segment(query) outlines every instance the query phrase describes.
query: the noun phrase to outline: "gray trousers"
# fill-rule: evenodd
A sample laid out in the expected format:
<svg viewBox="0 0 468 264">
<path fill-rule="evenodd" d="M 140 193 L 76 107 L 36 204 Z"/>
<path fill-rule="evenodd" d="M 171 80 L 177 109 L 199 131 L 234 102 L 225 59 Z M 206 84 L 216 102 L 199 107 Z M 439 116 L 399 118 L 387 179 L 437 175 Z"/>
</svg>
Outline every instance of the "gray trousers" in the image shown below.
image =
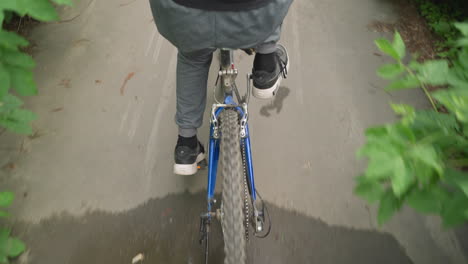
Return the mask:
<svg viewBox="0 0 468 264">
<path fill-rule="evenodd" d="M 258 53 L 272 53 L 275 49 L 280 37 L 281 25 L 293 0 L 271 0 L 267 5 L 257 9 L 235 12 L 208 11 L 190 8 L 177 4 L 171 0 L 149 0 L 154 19 L 159 32 L 167 39 L 178 48 L 177 79 L 177 105 L 176 122 L 179 127 L 179 135 L 186 137 L 196 136 L 196 131 L 202 124 L 206 101 L 208 73 L 212 59 L 213 52 L 218 48 L 228 48 L 235 49 L 256 48 Z"/>
<path fill-rule="evenodd" d="M 215 48 L 207 48 L 198 51 L 186 52 L 179 50 L 178 54 L 177 69 L 176 93 L 177 97 L 177 110 L 175 119 L 179 129 L 179 135 L 186 137 L 191 137 L 197 134 L 197 128 L 202 126 L 204 112 L 206 106 L 207 86 L 208 74 Z M 274 52 L 280 36 L 280 28 L 269 38 L 269 41 L 261 44 L 256 47 L 256 52 L 264 54 L 268 54 Z"/>
</svg>

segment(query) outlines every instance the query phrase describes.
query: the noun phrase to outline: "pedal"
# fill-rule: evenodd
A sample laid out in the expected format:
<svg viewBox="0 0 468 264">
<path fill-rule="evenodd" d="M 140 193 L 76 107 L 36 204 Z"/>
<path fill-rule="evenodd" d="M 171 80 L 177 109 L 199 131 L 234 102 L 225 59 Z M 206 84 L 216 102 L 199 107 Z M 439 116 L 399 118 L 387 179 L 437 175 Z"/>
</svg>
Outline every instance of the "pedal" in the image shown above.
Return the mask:
<svg viewBox="0 0 468 264">
<path fill-rule="evenodd" d="M 207 165 L 207 163 L 206 159 L 203 159 L 202 161 L 197 164 L 197 167 L 199 170 L 206 169 Z"/>
</svg>

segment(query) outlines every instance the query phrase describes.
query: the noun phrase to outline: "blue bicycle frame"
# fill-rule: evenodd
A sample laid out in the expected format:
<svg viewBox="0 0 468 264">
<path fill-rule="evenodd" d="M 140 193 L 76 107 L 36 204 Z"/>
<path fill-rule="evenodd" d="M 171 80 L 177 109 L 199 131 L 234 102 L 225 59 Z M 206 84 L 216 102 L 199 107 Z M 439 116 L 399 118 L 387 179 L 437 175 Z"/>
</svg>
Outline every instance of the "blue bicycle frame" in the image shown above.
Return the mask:
<svg viewBox="0 0 468 264">
<path fill-rule="evenodd" d="M 220 142 L 219 138 L 215 137 L 215 124 L 212 123 L 210 127 L 209 154 L 208 165 L 208 186 L 207 190 L 208 212 L 212 212 L 212 206 L 214 199 L 215 190 L 219 157 L 219 152 Z M 250 136 L 248 126 L 246 123 L 246 132 L 245 136 L 241 138 L 241 144 L 245 149 L 245 166 L 247 169 L 247 178 L 249 185 L 249 194 L 250 192 L 253 203 L 256 199 L 256 193 L 252 160 Z M 236 103 L 231 95 L 226 94 L 224 102 L 225 106 L 221 106 L 215 110 L 215 116 L 217 119 L 219 115 L 226 107 L 234 108 L 238 111 L 241 116 L 243 116 L 244 112 L 242 108 Z"/>
<path fill-rule="evenodd" d="M 237 76 L 237 71 L 234 66 L 233 59 L 233 50 L 220 50 L 220 62 L 221 66 L 218 76 L 224 95 L 223 103 L 218 103 L 213 105 L 210 129 L 208 168 L 207 204 L 208 208 L 208 213 L 212 212 L 212 206 L 215 201 L 214 199 L 218 167 L 220 143 L 217 120 L 221 112 L 227 108 L 235 108 L 244 122 L 243 125 L 243 133 L 241 133 L 241 146 L 243 146 L 243 152 L 244 158 L 249 191 L 252 200 L 252 204 L 254 204 L 257 197 L 255 186 L 250 137 L 247 121 L 247 102 L 237 103 L 241 100 L 235 83 L 235 79 Z M 238 102 L 234 101 L 233 92 L 235 92 L 238 100 Z M 248 88 L 246 99 L 250 93 Z M 248 81 L 250 81 L 250 76 L 248 76 Z"/>
<path fill-rule="evenodd" d="M 244 184 L 249 193 L 253 216 L 249 214 L 248 207 L 244 207 L 247 211 L 245 216 L 246 234 L 248 237 L 250 216 L 252 216 L 255 223 L 255 228 L 254 233 L 256 237 L 263 238 L 270 234 L 271 224 L 267 210 L 262 198 L 257 192 L 255 185 L 250 136 L 248 122 L 248 103 L 251 90 L 251 76 L 247 75 L 247 94 L 241 99 L 235 81 L 238 73 L 234 66 L 233 59 L 233 50 L 221 50 L 220 53 L 220 61 L 221 67 L 218 75 L 217 84 L 220 80 L 220 87 L 223 92 L 223 99 L 220 103 L 216 98 L 216 89 L 214 98 L 216 102 L 213 106 L 211 111 L 210 136 L 208 149 L 209 153 L 208 162 L 207 210 L 207 211 L 200 216 L 200 243 L 205 241 L 205 264 L 208 263 L 209 241 L 209 231 L 212 218 L 216 218 L 222 221 L 223 214 L 222 208 L 213 208 L 216 202 L 215 197 L 215 191 L 220 151 L 220 128 L 218 120 L 221 113 L 227 109 L 232 109 L 236 110 L 239 116 L 239 120 L 240 150 L 242 154 L 242 159 L 244 171 Z M 260 235 L 264 230 L 265 216 L 268 216 L 269 225 L 264 235 Z M 257 205 L 257 195 L 259 198 L 258 203 L 259 209 Z M 234 93 L 237 100 L 234 99 Z"/>
</svg>

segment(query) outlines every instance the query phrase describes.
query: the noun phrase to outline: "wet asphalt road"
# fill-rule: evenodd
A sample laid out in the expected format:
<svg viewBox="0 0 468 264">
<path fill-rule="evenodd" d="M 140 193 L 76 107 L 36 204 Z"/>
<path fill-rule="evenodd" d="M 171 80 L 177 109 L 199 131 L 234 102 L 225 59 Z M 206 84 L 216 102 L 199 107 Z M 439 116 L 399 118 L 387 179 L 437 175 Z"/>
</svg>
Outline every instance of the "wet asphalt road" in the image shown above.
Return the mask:
<svg viewBox="0 0 468 264">
<path fill-rule="evenodd" d="M 72 8 L 61 8 L 62 22 L 38 26 L 31 34 L 34 56 L 38 64 L 36 72 L 40 95 L 27 99 L 27 106 L 40 116 L 34 123 L 35 137 L 21 137 L 4 133 L 0 138 L 1 186 L 18 194 L 11 211 L 15 215 L 14 232 L 28 243 L 28 252 L 17 261 L 22 264 L 129 263 L 136 254 L 143 253 L 146 257 L 145 263 L 200 263 L 202 251 L 197 242 L 199 214 L 204 211 L 203 190 L 206 184 L 206 170 L 193 177 L 180 177 L 172 174 L 173 150 L 178 131 L 172 119 L 175 111 L 175 70 L 177 50 L 156 32 L 147 0 L 81 0 Z M 250 125 L 257 187 L 269 204 L 273 225 L 272 233 L 266 240 L 251 240 L 249 257 L 252 263 L 347 263 L 373 264 L 377 263 L 458 264 L 466 263 L 466 236 L 442 229 L 438 218 L 421 216 L 406 208 L 382 228 L 376 225 L 376 206 L 369 206 L 353 195 L 354 178 L 362 171 L 364 164 L 356 160 L 355 152 L 363 142 L 363 130 L 369 126 L 392 120 L 394 116 L 388 102 L 408 102 L 423 107 L 428 104 L 419 90 L 390 94 L 382 91 L 386 83 L 375 76 L 375 69 L 387 60 L 377 53 L 373 40 L 388 34 L 370 31 L 368 26 L 372 21 L 395 22 L 398 18 L 398 8 L 391 0 L 295 0 L 283 27 L 282 43 L 289 49 L 291 64 L 290 73 L 276 98 L 270 101 L 252 100 L 250 106 Z M 253 58 L 239 52 L 235 57 L 240 71 L 238 86 L 244 88 L 244 74 L 251 69 Z M 212 263 L 221 263 L 223 250 L 218 229 L 213 234 Z M 212 103 L 211 86 L 215 81 L 216 67 L 215 62 L 210 73 L 208 103 Z M 198 132 L 204 143 L 208 134 L 208 121 Z"/>
<path fill-rule="evenodd" d="M 144 263 L 203 263 L 203 248 L 198 242 L 198 217 L 203 208 L 205 195 L 201 193 L 193 194 L 183 193 L 159 199 L 153 199 L 125 213 L 109 213 L 102 211 L 89 212 L 77 218 L 67 214 L 57 215 L 36 225 L 18 225 L 18 229 L 27 230 L 23 236 L 32 250 L 22 258 L 34 260 L 30 263 L 65 263 L 70 264 L 93 263 L 131 263 L 132 258 L 141 252 L 145 257 Z M 403 264 L 412 262 L 396 239 L 389 234 L 375 231 L 368 231 L 329 225 L 320 220 L 305 216 L 297 212 L 284 209 L 268 204 L 273 225 L 271 234 L 265 239 L 251 238 L 249 244 L 249 263 L 269 264 L 292 263 L 321 263 L 325 264 L 356 263 L 396 263 Z M 224 254 L 219 222 L 214 222 L 210 240 L 211 244 L 210 263 L 222 263 Z"/>
</svg>

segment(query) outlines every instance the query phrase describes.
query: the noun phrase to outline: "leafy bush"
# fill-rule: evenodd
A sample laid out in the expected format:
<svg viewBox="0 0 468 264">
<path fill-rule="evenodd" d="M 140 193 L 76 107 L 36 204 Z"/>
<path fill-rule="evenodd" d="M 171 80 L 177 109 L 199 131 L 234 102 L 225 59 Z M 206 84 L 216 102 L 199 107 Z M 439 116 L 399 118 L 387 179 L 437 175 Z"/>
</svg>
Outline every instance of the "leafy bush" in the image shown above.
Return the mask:
<svg viewBox="0 0 468 264">
<path fill-rule="evenodd" d="M 19 256 L 25 249 L 25 245 L 20 239 L 14 238 L 10 236 L 10 229 L 2 227 L 0 227 L 0 263 L 9 263 L 9 258 L 13 258 Z M 0 192 L 0 207 L 2 208 L 10 206 L 13 201 L 14 197 L 13 193 L 9 192 Z M 8 212 L 4 211 L 5 210 L 0 210 L 0 218 L 4 218 L 9 216 Z"/>
<path fill-rule="evenodd" d="M 439 52 L 439 56 L 453 58 L 456 52 L 456 47 L 453 46 L 454 41 L 460 36 L 459 32 L 452 21 L 466 21 L 468 18 L 468 5 L 466 0 L 451 0 L 447 1 L 433 0 L 414 0 L 422 16 L 426 19 L 427 23 L 434 33 L 441 37 L 442 41 L 437 43 L 436 46 Z"/>
<path fill-rule="evenodd" d="M 31 56 L 21 51 L 21 49 L 29 45 L 28 41 L 14 32 L 10 32 L 3 29 L 3 25 L 5 21 L 11 19 L 12 14 L 23 16 L 27 15 L 35 19 L 42 21 L 58 20 L 58 15 L 52 3 L 48 0 L 0 0 L 0 35 L 0 126 L 14 132 L 29 134 L 33 131 L 30 126 L 30 122 L 36 118 L 35 114 L 20 107 L 24 104 L 15 94 L 22 96 L 28 96 L 37 94 L 37 89 L 33 77 L 32 69 L 35 67 L 35 63 Z M 52 0 L 58 4 L 62 4 L 71 5 L 71 0 Z"/>
<path fill-rule="evenodd" d="M 462 36 L 457 42 L 457 56 L 450 63 L 446 60 L 430 60 L 419 64 L 415 57 L 408 63 L 403 63 L 406 48 L 400 34 L 396 32 L 392 43 L 386 39 L 376 39 L 376 44 L 380 50 L 394 59 L 395 63 L 383 65 L 376 71 L 381 78 L 393 80 L 385 89 L 391 91 L 421 87 L 431 103 L 432 110 L 418 110 L 407 104 L 392 104 L 393 111 L 401 117 L 397 122 L 367 129 L 366 134 L 366 143 L 358 152 L 358 157 L 368 157 L 368 165 L 366 171 L 357 178 L 356 194 L 370 202 L 379 201 L 378 223 L 382 224 L 405 204 L 422 213 L 440 215 L 445 226 L 453 226 L 462 223 L 468 219 L 468 174 L 465 170 L 468 166 L 468 23 L 454 23 Z M 445 86 L 434 92 L 428 91 L 428 85 Z"/>
<path fill-rule="evenodd" d="M 14 15 L 27 16 L 43 21 L 49 21 L 58 19 L 58 15 L 52 3 L 47 0 L 0 0 L 0 113 L 0 126 L 14 132 L 28 134 L 32 132 L 30 122 L 35 119 L 35 114 L 27 110 L 22 108 L 23 101 L 15 95 L 25 96 L 36 95 L 37 89 L 33 77 L 33 70 L 35 63 L 32 57 L 20 50 L 29 45 L 28 41 L 14 32 L 9 32 L 4 29 L 4 23 L 10 21 Z M 13 258 L 19 256 L 25 249 L 24 243 L 20 240 L 10 236 L 11 230 L 7 228 L 0 226 L 0 263 L 9 263 L 9 258 Z M 8 207 L 13 201 L 14 197 L 13 193 L 9 192 L 0 192 L 0 208 Z M 52 0 L 58 4 L 64 4 L 71 5 L 71 0 Z M 0 218 L 5 218 L 10 215 L 5 211 L 0 209 Z"/>
</svg>

